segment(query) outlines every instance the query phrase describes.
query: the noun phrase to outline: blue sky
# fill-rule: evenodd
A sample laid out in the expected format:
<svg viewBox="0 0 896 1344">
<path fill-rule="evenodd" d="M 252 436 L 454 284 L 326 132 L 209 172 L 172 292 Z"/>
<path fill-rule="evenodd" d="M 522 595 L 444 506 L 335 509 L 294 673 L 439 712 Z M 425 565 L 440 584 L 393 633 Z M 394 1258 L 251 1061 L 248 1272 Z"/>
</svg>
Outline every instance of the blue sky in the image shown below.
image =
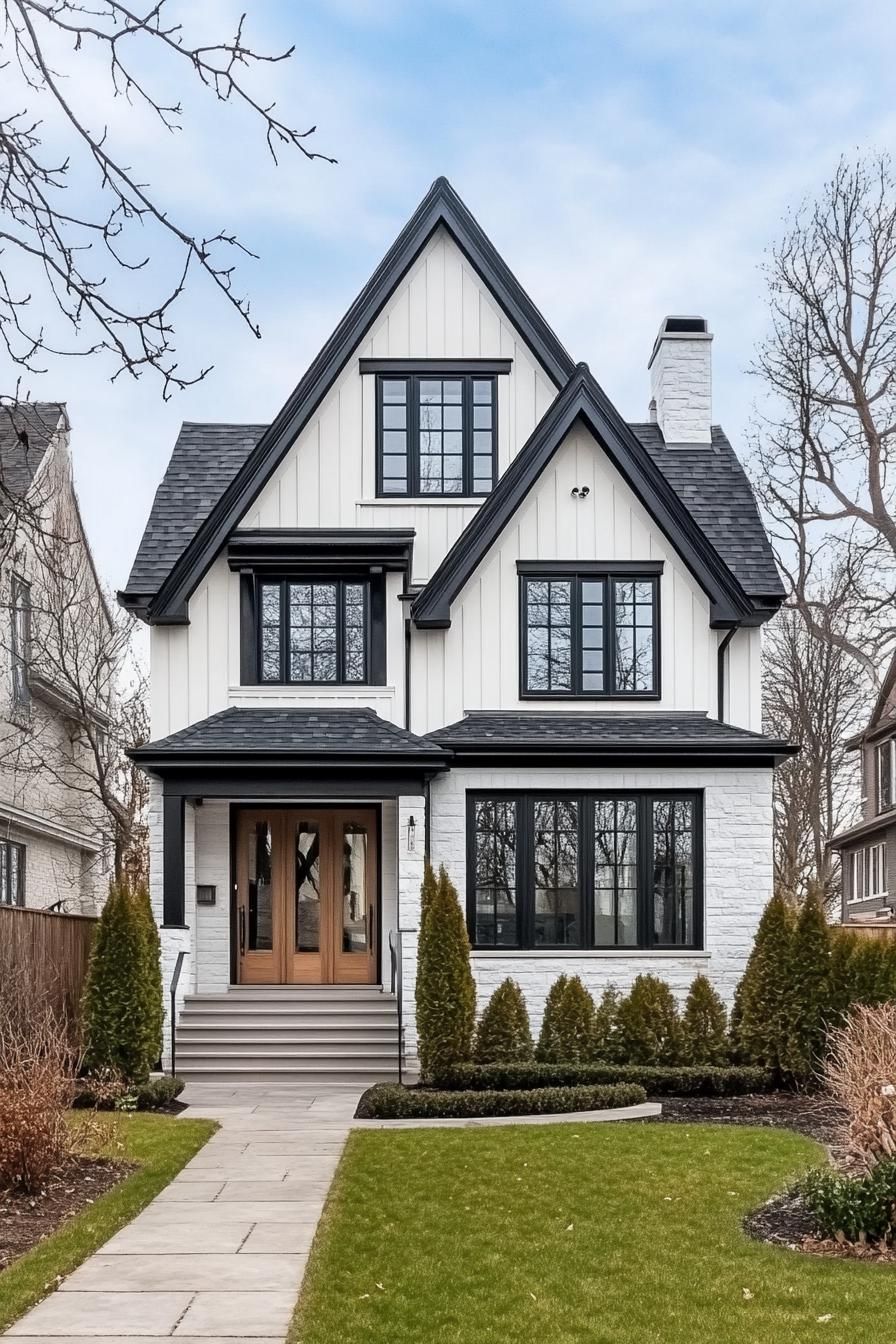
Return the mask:
<svg viewBox="0 0 896 1344">
<path fill-rule="evenodd" d="M 324 0 L 320 3 L 255 0 L 247 31 L 261 47 L 297 46 L 293 60 L 260 70 L 254 86 L 296 124 L 318 124 L 317 142 L 339 165 L 310 164 L 293 154 L 274 169 L 250 119 L 196 91 L 186 98 L 185 130 L 172 138 L 120 102 L 103 111 L 100 67 L 69 57 L 71 95 L 110 118 L 111 136 L 175 218 L 197 231 L 231 227 L 260 258 L 241 263 L 237 288 L 250 294 L 264 340 L 256 342 L 210 285 L 197 280 L 179 308 L 178 347 L 184 366 L 215 365 L 207 380 L 164 405 L 152 380 L 109 382 L 110 366 L 61 361 L 26 383 L 32 396 L 65 399 L 70 407 L 78 488 L 98 563 L 110 584 L 122 585 L 181 420 L 265 420 L 274 414 L 436 175 L 448 176 L 576 359 L 585 359 L 625 416 L 644 418 L 648 393 L 647 360 L 659 320 L 667 312 L 697 312 L 709 317 L 714 341 L 714 415 L 743 450 L 760 385 L 745 374 L 766 322 L 760 262 L 789 208 L 823 183 L 842 153 L 892 147 L 896 122 L 891 93 L 896 56 L 896 13 L 883 0 L 788 0 L 788 4 L 664 0 L 561 0 L 553 4 Z M 228 0 L 169 0 L 191 33 L 219 35 L 240 10 Z M 163 63 L 148 70 L 161 88 L 170 87 L 171 71 Z"/>
</svg>

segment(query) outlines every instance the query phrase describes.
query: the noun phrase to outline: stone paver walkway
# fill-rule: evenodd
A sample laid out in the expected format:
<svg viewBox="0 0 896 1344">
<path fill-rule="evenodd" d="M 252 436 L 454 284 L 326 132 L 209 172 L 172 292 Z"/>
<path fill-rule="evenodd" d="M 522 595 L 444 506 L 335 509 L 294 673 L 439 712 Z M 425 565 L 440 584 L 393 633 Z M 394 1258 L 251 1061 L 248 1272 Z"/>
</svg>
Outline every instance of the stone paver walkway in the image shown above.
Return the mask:
<svg viewBox="0 0 896 1344">
<path fill-rule="evenodd" d="M 136 1344 L 168 1337 L 182 1344 L 248 1341 L 258 1344 L 283 1344 L 296 1301 L 314 1232 L 350 1126 L 360 1090 L 193 1088 L 183 1095 L 192 1115 L 207 1115 L 219 1121 L 222 1128 L 141 1214 L 65 1280 L 61 1287 L 12 1326 L 5 1337 L 27 1339 L 32 1344 L 66 1344 L 89 1339 L 95 1344 Z"/>
</svg>

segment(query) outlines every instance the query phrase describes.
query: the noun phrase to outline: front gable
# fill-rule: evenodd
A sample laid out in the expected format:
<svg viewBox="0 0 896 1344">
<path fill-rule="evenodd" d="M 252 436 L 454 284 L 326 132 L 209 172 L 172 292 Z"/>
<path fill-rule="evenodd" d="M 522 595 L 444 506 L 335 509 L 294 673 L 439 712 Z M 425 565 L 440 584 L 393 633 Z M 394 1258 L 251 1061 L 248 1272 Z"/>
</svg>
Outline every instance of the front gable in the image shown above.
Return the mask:
<svg viewBox="0 0 896 1344">
<path fill-rule="evenodd" d="M 341 442 L 363 433 L 364 406 L 357 393 L 347 401 L 343 420 L 340 391 L 330 397 L 339 380 L 360 382 L 354 362 L 368 348 L 375 354 L 384 345 L 421 358 L 420 338 L 428 350 L 453 352 L 448 343 L 460 339 L 462 347 L 498 343 L 527 353 L 523 362 L 539 369 L 527 391 L 522 377 L 519 396 L 524 407 L 531 393 L 531 419 L 540 414 L 546 387 L 560 388 L 574 369 L 571 358 L 448 182 L 437 180 L 277 416 L 198 529 L 145 609 L 153 622 L 182 623 L 187 619 L 187 600 L 232 533 L 239 526 L 257 526 L 261 514 L 299 511 L 303 496 L 324 498 L 327 510 L 335 493 L 341 506 L 358 500 L 357 486 L 363 486 L 363 459 L 338 482 L 329 473 L 334 432 Z M 298 449 L 308 461 L 308 479 L 299 488 L 297 472 L 289 465 L 257 509 L 252 509 L 306 428 L 311 450 Z M 441 285 L 442 305 L 419 304 L 420 293 L 437 293 Z M 327 471 L 314 476 L 314 455 Z"/>
<path fill-rule="evenodd" d="M 484 557 L 525 504 L 534 487 L 573 429 L 583 426 L 623 478 L 663 536 L 669 541 L 709 599 L 711 624 L 717 628 L 752 622 L 753 604 L 630 428 L 625 424 L 585 366 L 581 364 L 480 509 L 413 604 L 412 615 L 419 628 L 444 628 L 450 625 L 452 604 Z"/>
</svg>

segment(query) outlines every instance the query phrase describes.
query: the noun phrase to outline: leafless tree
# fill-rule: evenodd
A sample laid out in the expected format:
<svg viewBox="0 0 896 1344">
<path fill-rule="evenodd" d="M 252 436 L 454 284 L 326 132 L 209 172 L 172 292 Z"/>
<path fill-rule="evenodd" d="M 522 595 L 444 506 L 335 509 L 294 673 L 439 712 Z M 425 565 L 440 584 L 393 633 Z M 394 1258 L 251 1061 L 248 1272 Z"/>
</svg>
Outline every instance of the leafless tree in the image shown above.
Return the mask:
<svg viewBox="0 0 896 1344">
<path fill-rule="evenodd" d="M 102 593 L 87 547 L 80 543 L 81 527 L 74 496 L 55 496 L 52 524 L 28 535 L 30 590 L 26 696 L 0 725 L 0 766 L 14 781 L 17 788 L 46 801 L 56 819 L 79 829 L 88 821 L 104 840 L 104 851 L 117 877 L 125 873 L 138 880 L 147 876 L 147 779 L 126 757 L 125 750 L 148 740 L 147 679 L 135 651 L 133 619 L 116 610 Z M 16 626 L 13 611 L 2 624 L 4 644 Z"/>
<path fill-rule="evenodd" d="M 251 253 L 228 228 L 201 237 L 169 211 L 162 196 L 145 183 L 139 165 L 129 165 L 116 148 L 115 126 L 102 123 L 102 102 L 110 97 L 150 114 L 162 133 L 174 133 L 183 127 L 182 104 L 169 98 L 170 87 L 204 86 L 218 102 L 237 106 L 254 119 L 275 162 L 279 151 L 297 151 L 309 160 L 327 158 L 309 145 L 314 129 L 296 129 L 252 89 L 252 72 L 289 59 L 295 49 L 269 54 L 255 50 L 246 37 L 244 14 L 231 38 L 190 38 L 171 12 L 170 0 L 151 0 L 137 9 L 116 0 L 0 0 L 0 60 L 5 108 L 0 108 L 0 338 L 13 366 L 29 374 L 43 372 L 47 355 L 106 356 L 114 379 L 124 371 L 136 377 L 148 369 L 160 377 L 163 396 L 205 377 L 208 368 L 181 369 L 175 350 L 174 309 L 195 273 L 210 281 L 257 337 L 260 333 L 247 300 L 235 289 L 234 259 Z M 104 61 L 106 85 L 92 78 L 97 57 Z M 18 388 L 0 388 L 0 403 L 13 404 Z M 71 76 L 82 71 L 81 94 Z"/>
<path fill-rule="evenodd" d="M 835 832 L 855 820 L 859 809 L 858 764 L 855 754 L 845 748 L 846 739 L 862 726 L 869 711 L 873 680 L 855 663 L 848 646 L 860 640 L 862 622 L 848 573 L 840 572 L 811 590 L 811 619 L 800 605 L 786 606 L 768 627 L 764 648 L 764 711 L 766 731 L 772 736 L 800 743 L 801 752 L 777 768 L 774 783 L 774 855 L 776 887 L 798 900 L 813 886 L 832 904 L 839 892 L 839 866 L 826 844 Z"/>
<path fill-rule="evenodd" d="M 844 650 L 873 677 L 878 677 L 883 653 L 896 636 L 896 484 L 893 455 L 896 426 L 896 192 L 889 157 L 881 156 L 841 162 L 816 201 L 807 201 L 794 213 L 780 242 L 771 250 L 766 267 L 772 328 L 758 355 L 757 370 L 764 378 L 770 405 L 759 435 L 757 485 L 773 527 L 778 557 L 806 630 Z M 824 577 L 836 568 L 858 601 L 864 619 L 855 626 L 825 619 Z"/>
</svg>

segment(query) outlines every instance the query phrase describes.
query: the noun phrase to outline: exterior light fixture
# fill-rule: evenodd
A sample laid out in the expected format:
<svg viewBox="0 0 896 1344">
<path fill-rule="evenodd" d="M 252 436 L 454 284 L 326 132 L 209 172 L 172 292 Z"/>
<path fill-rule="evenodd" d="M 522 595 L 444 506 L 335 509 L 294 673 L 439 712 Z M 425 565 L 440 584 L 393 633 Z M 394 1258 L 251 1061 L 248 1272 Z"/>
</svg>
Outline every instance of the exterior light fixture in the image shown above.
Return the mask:
<svg viewBox="0 0 896 1344">
<path fill-rule="evenodd" d="M 407 826 L 407 852 L 414 853 L 416 846 L 416 821 L 412 814 L 408 819 Z"/>
</svg>

